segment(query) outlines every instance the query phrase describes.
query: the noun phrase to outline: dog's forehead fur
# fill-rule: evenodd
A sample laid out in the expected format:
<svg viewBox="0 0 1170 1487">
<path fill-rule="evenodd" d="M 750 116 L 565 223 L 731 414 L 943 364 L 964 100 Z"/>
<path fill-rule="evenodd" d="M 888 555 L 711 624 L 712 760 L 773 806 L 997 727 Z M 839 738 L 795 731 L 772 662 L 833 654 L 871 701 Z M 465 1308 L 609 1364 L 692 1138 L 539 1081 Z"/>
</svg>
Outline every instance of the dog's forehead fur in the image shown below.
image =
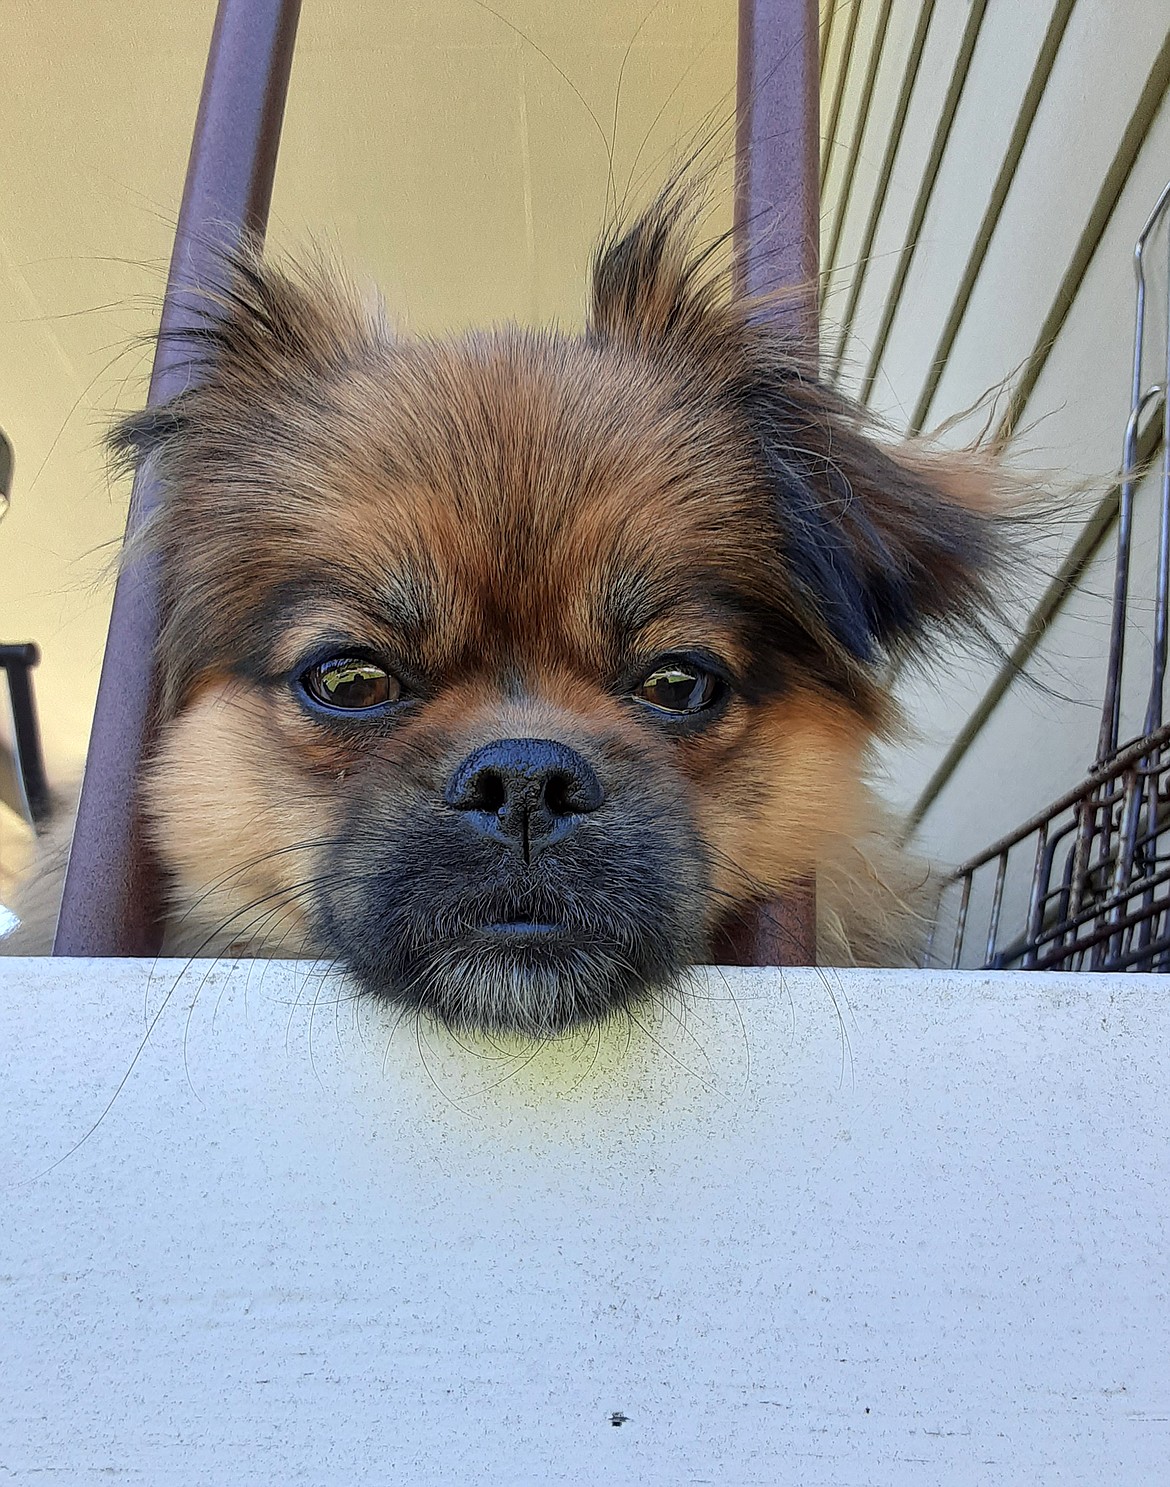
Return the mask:
<svg viewBox="0 0 1170 1487">
<path fill-rule="evenodd" d="M 164 712 L 176 710 L 201 676 L 225 667 L 273 666 L 272 647 L 314 596 L 349 606 L 356 626 L 392 629 L 417 662 L 437 667 L 499 663 L 580 664 L 606 683 L 637 650 L 719 643 L 749 699 L 777 690 L 795 669 L 874 717 L 884 660 L 922 643 L 933 623 L 963 621 L 979 611 L 996 536 L 978 508 L 989 479 L 977 462 L 884 445 L 868 437 L 862 415 L 823 385 L 796 349 L 707 272 L 707 254 L 690 251 L 686 207 L 668 191 L 625 235 L 609 240 L 595 260 L 589 323 L 581 336 L 504 329 L 441 342 L 396 337 L 382 312 L 321 267 L 281 272 L 244 253 L 203 326 L 183 334 L 207 365 L 193 390 L 122 425 L 113 442 L 135 462 L 154 454 L 166 493 L 156 531 L 166 601 L 159 650 Z"/>
<path fill-rule="evenodd" d="M 377 365 L 339 378 L 321 393 L 320 424 L 310 429 L 296 400 L 273 408 L 274 423 L 284 418 L 305 470 L 290 469 L 283 531 L 273 528 L 263 500 L 254 527 L 273 567 L 357 582 L 370 600 L 421 618 L 438 607 L 443 629 L 465 630 L 474 617 L 476 639 L 500 629 L 526 637 L 538 621 L 546 627 L 563 613 L 583 622 L 643 627 L 673 605 L 712 599 L 713 577 L 743 574 L 745 593 L 752 580 L 752 553 L 743 549 L 744 526 L 765 526 L 765 500 L 718 411 L 684 398 L 663 371 L 579 341 L 504 331 L 449 344 L 390 347 Z M 273 456 L 267 441 L 250 455 L 268 477 Z M 237 447 L 232 456 L 234 478 L 246 483 L 249 466 Z M 340 447 L 348 407 L 360 409 Z"/>
<path fill-rule="evenodd" d="M 214 586 L 217 601 L 198 631 L 185 634 L 187 673 L 258 647 L 275 667 L 295 664 L 298 648 L 326 634 L 353 641 L 388 639 L 428 670 L 466 672 L 481 666 L 577 664 L 608 679 L 635 655 L 716 643 L 733 665 L 747 662 L 746 616 L 768 573 L 753 555 L 775 544 L 764 493 L 724 411 L 676 371 L 632 350 L 569 337 L 507 329 L 444 343 L 396 341 L 388 329 L 371 326 L 353 361 L 314 381 L 310 402 L 298 380 L 246 363 L 225 366 L 199 393 L 199 413 L 169 474 L 182 498 L 170 507 L 166 548 L 182 569 L 181 590 Z"/>
</svg>

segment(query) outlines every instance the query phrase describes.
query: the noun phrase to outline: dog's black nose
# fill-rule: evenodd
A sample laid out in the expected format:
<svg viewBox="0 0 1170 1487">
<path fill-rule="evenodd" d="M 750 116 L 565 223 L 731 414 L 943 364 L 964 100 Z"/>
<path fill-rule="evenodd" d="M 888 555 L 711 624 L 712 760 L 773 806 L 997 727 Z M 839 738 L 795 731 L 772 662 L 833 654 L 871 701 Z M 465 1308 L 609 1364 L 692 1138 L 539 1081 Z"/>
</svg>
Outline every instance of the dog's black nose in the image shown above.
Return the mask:
<svg viewBox="0 0 1170 1487">
<path fill-rule="evenodd" d="M 550 844 L 568 834 L 584 816 L 600 808 L 605 794 L 594 770 L 579 753 L 555 741 L 529 738 L 499 740 L 477 749 L 456 768 L 443 791 L 446 804 L 462 811 L 475 830 L 516 848 L 528 862 Z"/>
</svg>

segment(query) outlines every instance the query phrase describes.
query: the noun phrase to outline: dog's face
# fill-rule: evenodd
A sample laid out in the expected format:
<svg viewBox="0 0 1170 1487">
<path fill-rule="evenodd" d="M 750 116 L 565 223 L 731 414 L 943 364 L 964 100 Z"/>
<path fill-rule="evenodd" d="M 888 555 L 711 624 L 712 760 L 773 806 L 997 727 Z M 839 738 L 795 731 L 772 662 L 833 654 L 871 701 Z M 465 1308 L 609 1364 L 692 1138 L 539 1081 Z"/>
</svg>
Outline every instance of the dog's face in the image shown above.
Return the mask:
<svg viewBox="0 0 1170 1487">
<path fill-rule="evenodd" d="M 505 330 L 444 343 L 400 340 L 347 290 L 317 275 L 297 281 L 246 263 L 204 337 L 205 381 L 174 404 L 130 421 L 119 438 L 137 459 L 154 456 L 167 493 L 155 527 L 167 599 L 160 653 L 165 728 L 148 784 L 148 806 L 179 908 L 225 942 L 339 958 L 366 986 L 460 1026 L 548 1035 L 634 1004 L 701 957 L 727 916 L 813 870 L 825 839 L 855 830 L 863 749 L 884 716 L 878 669 L 929 625 L 972 606 L 991 550 L 987 521 L 954 497 L 973 467 L 883 452 L 741 305 L 719 300 L 688 259 L 678 203 L 667 197 L 596 262 L 591 326 L 581 338 Z"/>
</svg>

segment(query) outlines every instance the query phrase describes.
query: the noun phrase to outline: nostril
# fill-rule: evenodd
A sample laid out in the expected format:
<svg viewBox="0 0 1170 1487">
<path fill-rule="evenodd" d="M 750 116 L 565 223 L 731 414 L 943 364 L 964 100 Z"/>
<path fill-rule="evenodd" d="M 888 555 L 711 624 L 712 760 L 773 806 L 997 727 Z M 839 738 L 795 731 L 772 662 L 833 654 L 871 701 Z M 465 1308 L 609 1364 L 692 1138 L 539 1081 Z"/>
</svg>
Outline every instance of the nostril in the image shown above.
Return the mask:
<svg viewBox="0 0 1170 1487">
<path fill-rule="evenodd" d="M 547 781 L 545 788 L 545 803 L 550 812 L 555 815 L 565 815 L 575 813 L 576 808 L 571 802 L 573 782 L 570 776 L 564 771 L 554 771 Z"/>
<path fill-rule="evenodd" d="M 557 768 L 549 774 L 545 785 L 544 796 L 545 806 L 553 816 L 565 816 L 588 813 L 597 809 L 602 802 L 602 792 L 593 772 L 586 766 L 577 772 Z"/>
<path fill-rule="evenodd" d="M 471 808 L 496 813 L 505 806 L 508 796 L 507 785 L 500 771 L 490 768 L 479 770 L 469 783 L 467 806 Z"/>
<path fill-rule="evenodd" d="M 460 810 L 497 813 L 505 807 L 508 799 L 508 781 L 502 770 L 489 764 L 484 764 L 477 768 L 461 767 L 449 782 L 444 794 L 446 803 Z"/>
</svg>

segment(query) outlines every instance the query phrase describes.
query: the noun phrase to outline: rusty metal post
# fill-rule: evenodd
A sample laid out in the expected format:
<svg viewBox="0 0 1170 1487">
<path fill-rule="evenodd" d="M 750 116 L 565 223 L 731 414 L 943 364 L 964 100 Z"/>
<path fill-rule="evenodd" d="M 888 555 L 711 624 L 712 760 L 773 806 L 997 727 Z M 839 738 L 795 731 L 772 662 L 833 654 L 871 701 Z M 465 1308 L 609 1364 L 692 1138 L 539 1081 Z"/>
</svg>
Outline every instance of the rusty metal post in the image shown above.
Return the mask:
<svg viewBox="0 0 1170 1487">
<path fill-rule="evenodd" d="M 207 285 L 218 251 L 235 243 L 244 231 L 262 235 L 267 221 L 301 0 L 219 0 L 192 144 L 149 392 L 150 405 L 166 402 L 189 386 L 194 375 L 176 334 L 198 318 L 200 285 Z M 136 559 L 124 569 L 117 584 L 54 954 L 99 956 L 153 954 L 161 941 L 158 870 L 144 840 L 135 798 L 140 765 L 150 748 L 154 726 L 153 657 L 160 599 L 156 566 L 148 559 Z M 133 538 L 159 497 L 148 470 L 134 484 L 126 536 Z"/>
<path fill-rule="evenodd" d="M 789 335 L 807 358 L 816 356 L 819 211 L 819 95 L 818 8 L 815 0 L 739 0 L 736 186 L 736 258 L 738 287 L 747 294 L 774 296 L 764 312 Z M 730 964 L 798 965 L 815 963 L 816 915 L 815 881 L 811 878 L 788 891 L 782 899 L 757 906 L 740 921 L 726 927 L 716 950 Z"/>
<path fill-rule="evenodd" d="M 816 283 L 819 259 L 819 125 L 818 14 L 816 0 L 739 0 L 735 219 L 738 284 L 752 296 L 786 291 L 768 310 L 769 318 L 783 324 L 810 354 L 816 345 L 817 325 Z"/>
</svg>

